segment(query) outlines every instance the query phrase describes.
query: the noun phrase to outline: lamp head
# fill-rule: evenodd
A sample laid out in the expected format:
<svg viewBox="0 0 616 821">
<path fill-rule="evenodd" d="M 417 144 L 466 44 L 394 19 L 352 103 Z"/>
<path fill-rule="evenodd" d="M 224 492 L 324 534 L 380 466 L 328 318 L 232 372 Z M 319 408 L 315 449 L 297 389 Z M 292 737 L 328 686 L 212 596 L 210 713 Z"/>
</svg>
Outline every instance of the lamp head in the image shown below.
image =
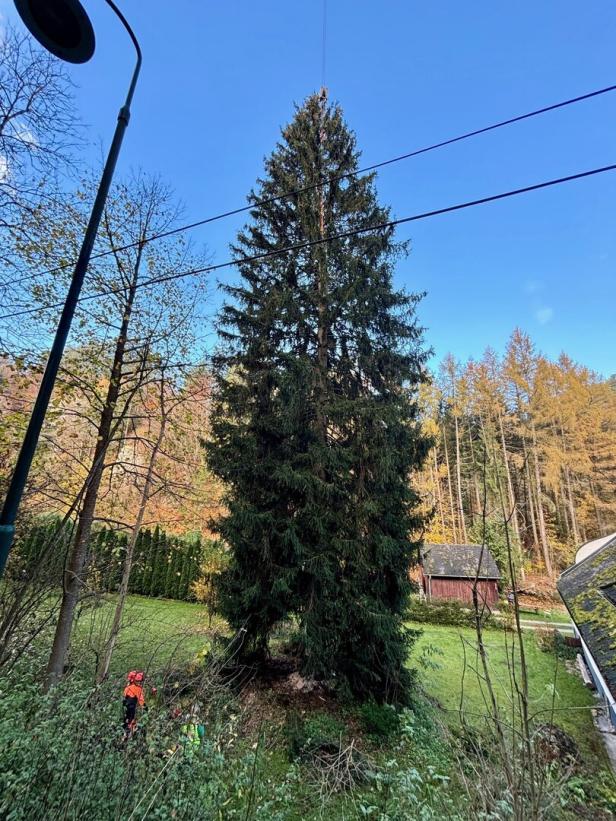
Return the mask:
<svg viewBox="0 0 616 821">
<path fill-rule="evenodd" d="M 85 63 L 92 57 L 95 47 L 95 37 L 91 23 L 79 0 L 14 0 L 16 8 L 23 22 L 34 37 L 44 48 L 62 60 L 73 63 Z"/>
</svg>

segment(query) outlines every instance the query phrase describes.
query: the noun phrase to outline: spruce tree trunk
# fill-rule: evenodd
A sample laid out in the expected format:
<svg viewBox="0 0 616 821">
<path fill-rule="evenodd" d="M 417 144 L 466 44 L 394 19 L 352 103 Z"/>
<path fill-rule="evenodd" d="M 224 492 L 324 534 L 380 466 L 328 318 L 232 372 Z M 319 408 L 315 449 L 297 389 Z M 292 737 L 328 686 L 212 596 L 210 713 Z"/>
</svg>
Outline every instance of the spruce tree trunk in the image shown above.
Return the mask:
<svg viewBox="0 0 616 821">
<path fill-rule="evenodd" d="M 318 270 L 318 281 L 317 285 L 318 297 L 317 307 L 318 313 L 317 342 L 317 372 L 318 386 L 317 421 L 321 442 L 324 447 L 327 442 L 327 421 L 324 410 L 327 394 L 328 360 L 328 343 L 329 337 L 328 316 L 329 290 L 328 283 L 326 243 L 317 246 Z M 326 101 L 326 92 L 321 90 L 321 119 L 319 136 L 318 169 L 319 178 L 323 177 L 322 167 L 323 161 L 323 144 L 324 140 L 323 123 Z M 324 194 L 323 185 L 318 188 L 319 206 L 319 239 L 323 239 L 326 232 Z"/>
<path fill-rule="evenodd" d="M 163 414 L 157 439 L 151 453 L 144 485 L 136 518 L 127 545 L 121 581 L 113 620 L 109 637 L 106 644 L 103 656 L 99 663 L 96 676 L 97 683 L 100 683 L 107 677 L 116 641 L 120 631 L 123 612 L 127 598 L 135 548 L 143 522 L 154 477 L 154 467 L 165 435 L 167 416 Z"/>
<path fill-rule="evenodd" d="M 107 452 L 111 440 L 115 409 L 119 394 L 128 331 L 134 299 L 137 267 L 128 293 L 120 330 L 116 342 L 112 369 L 106 397 L 97 432 L 97 441 L 88 479 L 82 507 L 80 513 L 69 561 L 64 573 L 62 602 L 46 673 L 46 689 L 53 687 L 62 677 L 70 640 L 75 611 L 82 591 L 89 552 L 89 545 L 92 525 Z"/>
</svg>

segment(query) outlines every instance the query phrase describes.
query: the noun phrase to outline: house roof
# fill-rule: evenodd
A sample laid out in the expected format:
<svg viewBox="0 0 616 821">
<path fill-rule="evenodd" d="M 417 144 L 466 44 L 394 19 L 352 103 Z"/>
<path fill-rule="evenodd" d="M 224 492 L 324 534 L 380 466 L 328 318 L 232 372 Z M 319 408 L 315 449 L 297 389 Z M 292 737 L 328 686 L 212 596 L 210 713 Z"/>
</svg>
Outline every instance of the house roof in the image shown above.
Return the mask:
<svg viewBox="0 0 616 821">
<path fill-rule="evenodd" d="M 609 541 L 564 572 L 557 582 L 557 588 L 578 630 L 594 659 L 612 694 L 616 699 L 616 606 L 612 595 L 613 587 L 616 582 L 616 534 L 613 534 Z"/>
<path fill-rule="evenodd" d="M 581 545 L 577 551 L 575 558 L 575 564 L 578 564 L 590 555 L 600 549 L 616 537 L 616 533 L 609 534 L 611 535 L 601 537 L 588 541 Z"/>
<path fill-rule="evenodd" d="M 479 564 L 481 558 L 481 567 L 478 576 L 482 579 L 500 579 L 500 573 L 495 561 L 487 547 L 479 545 L 475 544 L 464 545 L 450 544 L 424 544 L 421 549 L 421 555 L 424 574 L 431 576 L 462 578 L 476 578 Z"/>
</svg>

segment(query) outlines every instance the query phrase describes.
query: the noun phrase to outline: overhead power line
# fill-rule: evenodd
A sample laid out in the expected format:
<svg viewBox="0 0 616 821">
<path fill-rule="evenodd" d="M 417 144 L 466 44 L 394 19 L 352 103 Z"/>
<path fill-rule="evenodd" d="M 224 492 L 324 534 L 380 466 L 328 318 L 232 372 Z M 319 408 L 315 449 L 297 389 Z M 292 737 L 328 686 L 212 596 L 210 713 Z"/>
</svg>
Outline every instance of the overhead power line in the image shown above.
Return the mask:
<svg viewBox="0 0 616 821">
<path fill-rule="evenodd" d="M 165 238 L 243 213 L 258 207 L 275 203 L 292 197 L 301 195 L 327 185 L 382 168 L 395 163 L 421 155 L 507 126 L 609 93 L 616 90 L 615 84 L 519 115 L 441 141 L 347 173 L 323 178 L 317 182 L 268 198 L 177 227 L 164 232 L 153 234 L 143 239 L 92 255 L 91 260 L 97 259 L 154 241 Z M 17 278 L 4 283 L 5 287 L 38 277 L 58 272 L 74 265 L 74 261 L 69 261 L 58 266 Z"/>
<path fill-rule="evenodd" d="M 497 201 L 615 170 L 616 164 L 609 165 L 550 180 L 465 202 L 377 224 L 329 235 L 313 240 L 309 240 L 259 254 L 212 265 L 149 279 L 137 284 L 134 289 L 148 287 L 204 273 L 209 273 L 223 269 L 278 256 L 283 254 L 358 235 L 392 228 L 405 224 Z M 60 302 L 31 308 L 0 316 L 0 321 L 62 307 L 64 303 Z M 118 287 L 97 292 L 82 297 L 77 301 L 81 303 L 96 298 L 125 292 L 125 288 Z"/>
</svg>

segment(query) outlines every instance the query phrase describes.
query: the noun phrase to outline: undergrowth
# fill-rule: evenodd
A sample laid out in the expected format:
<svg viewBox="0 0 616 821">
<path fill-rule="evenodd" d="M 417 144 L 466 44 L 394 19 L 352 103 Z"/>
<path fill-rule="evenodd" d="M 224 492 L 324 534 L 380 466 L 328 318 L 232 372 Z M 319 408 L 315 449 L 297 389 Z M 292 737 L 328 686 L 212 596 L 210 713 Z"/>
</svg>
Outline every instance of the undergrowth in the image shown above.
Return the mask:
<svg viewBox="0 0 616 821">
<path fill-rule="evenodd" d="M 253 679 L 238 689 L 226 650 L 200 654 L 193 662 L 149 674 L 159 693 L 150 699 L 150 709 L 140 717 L 140 732 L 127 744 L 121 743 L 121 679 L 115 679 L 93 688 L 88 667 L 76 667 L 49 696 L 41 693 L 40 674 L 44 659 L 32 651 L 0 679 L 0 817 L 15 821 L 36 818 L 97 819 L 243 819 L 250 821 L 308 821 L 365 818 L 377 821 L 507 819 L 508 797 L 500 779 L 498 757 L 479 727 L 456 733 L 442 719 L 442 712 L 417 688 L 410 708 L 400 710 L 386 704 L 341 702 L 332 697 L 322 703 L 318 696 L 278 699 L 271 685 Z M 596 821 L 609 817 L 616 794 L 607 774 L 589 781 L 580 769 L 575 771 L 546 819 L 573 819 L 584 806 Z M 182 742 L 182 725 L 195 703 L 206 729 L 204 742 L 195 749 Z M 496 799 L 486 815 L 483 787 L 488 783 Z M 477 780 L 478 762 L 492 762 Z"/>
</svg>

